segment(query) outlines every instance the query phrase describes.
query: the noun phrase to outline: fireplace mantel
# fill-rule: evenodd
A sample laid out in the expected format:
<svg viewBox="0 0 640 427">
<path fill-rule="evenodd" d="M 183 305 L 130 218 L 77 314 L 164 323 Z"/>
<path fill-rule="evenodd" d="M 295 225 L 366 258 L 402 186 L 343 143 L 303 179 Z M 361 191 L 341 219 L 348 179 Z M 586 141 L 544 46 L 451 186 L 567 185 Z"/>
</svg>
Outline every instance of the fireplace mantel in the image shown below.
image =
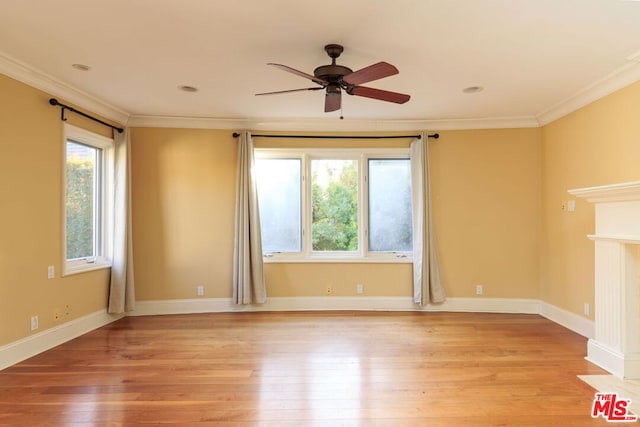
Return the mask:
<svg viewBox="0 0 640 427">
<path fill-rule="evenodd" d="M 620 183 L 610 185 L 582 188 L 569 190 L 569 193 L 577 197 L 584 198 L 589 202 L 594 203 L 624 202 L 627 201 L 640 201 L 640 181 L 636 181 L 632 182 Z"/>
<path fill-rule="evenodd" d="M 640 379 L 640 303 L 638 277 L 638 245 L 640 245 L 640 181 L 569 190 L 570 194 L 584 199 L 595 204 L 595 234 L 587 236 L 595 242 L 595 337 L 589 340 L 587 359 L 622 378 Z"/>
</svg>

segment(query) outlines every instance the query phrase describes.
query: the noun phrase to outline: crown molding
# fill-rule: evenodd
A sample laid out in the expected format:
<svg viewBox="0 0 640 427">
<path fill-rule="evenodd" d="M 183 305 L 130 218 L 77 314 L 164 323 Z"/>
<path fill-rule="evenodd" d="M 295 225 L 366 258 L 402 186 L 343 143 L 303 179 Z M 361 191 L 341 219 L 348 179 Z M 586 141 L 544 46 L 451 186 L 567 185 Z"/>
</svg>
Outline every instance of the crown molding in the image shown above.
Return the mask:
<svg viewBox="0 0 640 427">
<path fill-rule="evenodd" d="M 634 62 L 628 63 L 601 79 L 579 91 L 579 92 L 536 115 L 538 122 L 543 126 L 563 117 L 585 106 L 640 80 L 640 56 Z"/>
<path fill-rule="evenodd" d="M 102 100 L 70 85 L 33 67 L 10 56 L 0 52 L 0 73 L 30 86 L 43 91 L 55 97 L 59 97 L 70 103 L 122 125 L 126 125 L 130 116 L 129 113 Z"/>
<path fill-rule="evenodd" d="M 196 117 L 150 116 L 134 115 L 129 118 L 128 126 L 135 127 L 183 128 L 218 129 L 248 129 L 264 131 L 328 131 L 332 132 L 381 131 L 412 131 L 417 129 L 440 130 L 454 130 L 539 127 L 538 121 L 533 117 L 512 117 L 473 119 L 421 120 L 377 120 L 349 119 L 339 120 L 334 118 L 328 119 L 311 119 L 307 118 L 291 119 L 264 119 L 256 118 L 234 119 L 224 119 Z"/>
<path fill-rule="evenodd" d="M 247 129 L 267 131 L 272 130 L 313 131 L 407 131 L 419 129 L 436 130 L 458 130 L 541 127 L 573 112 L 597 100 L 640 80 L 640 57 L 633 57 L 632 61 L 566 99 L 534 116 L 476 118 L 462 119 L 421 119 L 399 120 L 352 119 L 338 120 L 334 118 L 327 119 L 293 118 L 283 119 L 261 118 L 219 118 L 133 115 L 92 95 L 41 71 L 0 51 L 0 73 L 101 116 L 122 125 L 134 127 L 185 128 L 218 129 Z"/>
</svg>

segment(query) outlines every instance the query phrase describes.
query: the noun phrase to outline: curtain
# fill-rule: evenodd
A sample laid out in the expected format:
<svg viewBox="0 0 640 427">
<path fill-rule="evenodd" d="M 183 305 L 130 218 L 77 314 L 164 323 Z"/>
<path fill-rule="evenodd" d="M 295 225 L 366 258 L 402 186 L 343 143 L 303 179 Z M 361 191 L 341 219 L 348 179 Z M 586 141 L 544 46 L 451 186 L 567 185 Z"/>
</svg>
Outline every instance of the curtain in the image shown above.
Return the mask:
<svg viewBox="0 0 640 427">
<path fill-rule="evenodd" d="M 414 303 L 422 306 L 432 303 L 442 303 L 446 299 L 444 289 L 441 282 L 434 229 L 432 217 L 430 195 L 429 168 L 428 137 L 427 133 L 421 133 L 421 139 L 415 139 L 411 144 L 411 168 L 413 231 L 413 277 Z"/>
<path fill-rule="evenodd" d="M 243 304 L 262 303 L 266 302 L 266 290 L 263 269 L 263 257 L 261 239 L 260 220 L 256 184 L 253 171 L 254 167 L 254 154 L 250 132 L 242 132 L 239 139 L 237 172 L 234 241 L 233 276 L 233 300 L 235 304 Z"/>
<path fill-rule="evenodd" d="M 130 180 L 131 174 L 131 149 L 129 129 L 127 127 L 123 133 L 114 132 L 114 162 L 115 166 L 114 183 L 114 219 L 113 242 L 113 255 L 110 279 L 110 285 L 108 309 L 109 313 L 118 314 L 133 310 L 135 303 L 131 222 L 131 184 Z"/>
</svg>

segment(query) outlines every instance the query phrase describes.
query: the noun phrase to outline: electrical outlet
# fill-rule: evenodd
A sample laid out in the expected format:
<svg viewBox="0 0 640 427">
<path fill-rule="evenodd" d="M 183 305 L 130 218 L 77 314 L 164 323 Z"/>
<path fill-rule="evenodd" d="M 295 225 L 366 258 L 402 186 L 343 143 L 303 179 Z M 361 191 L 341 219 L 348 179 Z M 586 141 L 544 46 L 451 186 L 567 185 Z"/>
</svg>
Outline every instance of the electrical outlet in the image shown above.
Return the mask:
<svg viewBox="0 0 640 427">
<path fill-rule="evenodd" d="M 39 323 L 37 314 L 33 316 L 31 316 L 30 323 L 31 330 L 33 331 L 37 329 L 38 329 Z"/>
<path fill-rule="evenodd" d="M 583 310 L 585 316 L 589 316 L 590 314 L 590 307 L 589 303 L 584 303 Z"/>
<path fill-rule="evenodd" d="M 327 285 L 326 289 L 326 293 L 327 295 L 331 295 L 332 293 L 332 287 L 331 285 Z"/>
<path fill-rule="evenodd" d="M 363 294 L 363 284 L 357 284 L 356 287 L 356 293 L 359 294 Z"/>
<path fill-rule="evenodd" d="M 60 318 L 60 310 L 59 308 L 55 308 L 54 311 L 53 319 L 54 321 L 58 321 Z"/>
<path fill-rule="evenodd" d="M 204 296 L 204 288 L 201 284 L 200 286 L 197 286 L 197 295 L 200 296 Z"/>
<path fill-rule="evenodd" d="M 53 265 L 49 265 L 47 269 L 47 278 L 49 279 L 53 279 L 55 276 L 55 269 Z"/>
<path fill-rule="evenodd" d="M 479 284 L 480 285 L 476 285 L 476 295 L 482 295 L 483 293 L 483 285 Z"/>
</svg>

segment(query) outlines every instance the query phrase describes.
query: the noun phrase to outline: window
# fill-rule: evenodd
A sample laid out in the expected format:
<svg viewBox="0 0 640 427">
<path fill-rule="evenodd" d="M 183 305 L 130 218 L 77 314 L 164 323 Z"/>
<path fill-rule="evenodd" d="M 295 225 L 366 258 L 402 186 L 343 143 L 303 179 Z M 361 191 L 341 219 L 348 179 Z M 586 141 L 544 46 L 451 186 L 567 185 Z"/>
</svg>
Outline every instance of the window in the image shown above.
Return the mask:
<svg viewBox="0 0 640 427">
<path fill-rule="evenodd" d="M 409 262 L 412 250 L 411 172 L 408 149 L 351 149 L 337 150 L 305 149 L 293 152 L 280 149 L 257 149 L 255 162 L 261 222 L 263 253 L 269 261 L 297 261 Z"/>
<path fill-rule="evenodd" d="M 368 163 L 369 239 L 369 250 L 378 252 L 393 251 L 408 252 L 412 250 L 412 213 L 411 172 L 409 159 L 369 159 Z"/>
<path fill-rule="evenodd" d="M 358 250 L 358 164 L 357 160 L 311 159 L 312 190 L 312 251 L 344 251 L 353 252 Z"/>
<path fill-rule="evenodd" d="M 256 171 L 259 201 L 263 250 L 265 253 L 300 252 L 302 247 L 301 224 L 301 160 L 296 158 L 290 159 L 273 158 L 275 159 L 257 159 L 256 164 Z"/>
<path fill-rule="evenodd" d="M 113 140 L 70 125 L 64 124 L 65 134 L 64 142 L 65 150 L 64 173 L 65 190 L 64 195 L 64 252 L 65 259 L 63 273 L 66 275 L 110 266 L 110 259 L 112 220 L 111 202 L 113 198 Z"/>
</svg>

